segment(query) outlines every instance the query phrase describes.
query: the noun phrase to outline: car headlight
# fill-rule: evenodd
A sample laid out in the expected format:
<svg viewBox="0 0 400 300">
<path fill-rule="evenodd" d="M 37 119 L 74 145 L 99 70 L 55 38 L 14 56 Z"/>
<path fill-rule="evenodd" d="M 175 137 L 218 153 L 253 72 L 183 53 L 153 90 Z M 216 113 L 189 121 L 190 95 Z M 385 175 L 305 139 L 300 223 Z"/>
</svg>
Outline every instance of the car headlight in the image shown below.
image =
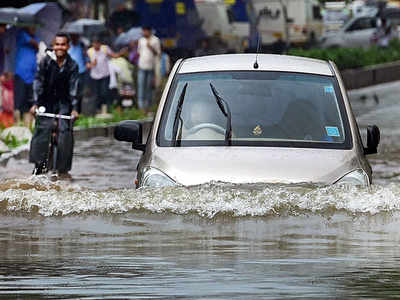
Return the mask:
<svg viewBox="0 0 400 300">
<path fill-rule="evenodd" d="M 143 169 L 142 178 L 140 186 L 141 187 L 158 187 L 173 186 L 177 185 L 177 183 L 161 171 L 157 169 L 151 167 L 147 167 Z"/>
<path fill-rule="evenodd" d="M 346 184 L 364 186 L 369 186 L 370 182 L 368 176 L 363 169 L 357 169 L 353 171 L 352 171 L 341 178 L 335 183 L 338 184 Z"/>
</svg>

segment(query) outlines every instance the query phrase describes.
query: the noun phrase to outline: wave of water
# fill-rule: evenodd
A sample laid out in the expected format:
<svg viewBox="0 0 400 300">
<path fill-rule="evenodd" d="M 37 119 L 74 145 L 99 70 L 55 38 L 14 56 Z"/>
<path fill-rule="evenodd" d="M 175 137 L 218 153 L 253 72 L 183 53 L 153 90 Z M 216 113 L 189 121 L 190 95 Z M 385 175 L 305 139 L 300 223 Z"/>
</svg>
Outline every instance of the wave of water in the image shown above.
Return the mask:
<svg viewBox="0 0 400 300">
<path fill-rule="evenodd" d="M 202 185 L 189 187 L 170 187 L 157 189 L 92 191 L 83 189 L 79 186 L 66 182 L 53 183 L 44 176 L 34 176 L 28 179 L 7 181 L 0 184 L 0 213 L 7 213 L 14 212 L 45 216 L 63 216 L 72 214 L 99 213 L 115 214 L 128 212 L 134 210 L 145 210 L 157 213 L 169 212 L 179 214 L 196 213 L 205 217 L 211 218 L 219 214 L 228 214 L 234 216 L 296 215 L 310 213 L 331 214 L 338 211 L 342 211 L 352 214 L 376 214 L 383 212 L 400 210 L 400 184 L 393 184 L 382 186 L 377 185 L 367 188 L 344 186 L 336 186 L 320 187 L 308 185 L 245 184 L 210 183 Z"/>
</svg>

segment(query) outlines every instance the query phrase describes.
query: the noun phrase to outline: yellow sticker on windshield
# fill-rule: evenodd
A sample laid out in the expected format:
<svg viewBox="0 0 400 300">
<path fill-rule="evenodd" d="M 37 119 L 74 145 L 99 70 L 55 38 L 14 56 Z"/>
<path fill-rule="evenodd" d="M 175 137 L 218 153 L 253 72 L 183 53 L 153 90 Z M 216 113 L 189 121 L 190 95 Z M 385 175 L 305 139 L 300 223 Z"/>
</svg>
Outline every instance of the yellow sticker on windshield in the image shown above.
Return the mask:
<svg viewBox="0 0 400 300">
<path fill-rule="evenodd" d="M 263 133 L 262 129 L 260 125 L 257 125 L 253 130 L 253 135 L 258 136 L 262 134 Z"/>
</svg>

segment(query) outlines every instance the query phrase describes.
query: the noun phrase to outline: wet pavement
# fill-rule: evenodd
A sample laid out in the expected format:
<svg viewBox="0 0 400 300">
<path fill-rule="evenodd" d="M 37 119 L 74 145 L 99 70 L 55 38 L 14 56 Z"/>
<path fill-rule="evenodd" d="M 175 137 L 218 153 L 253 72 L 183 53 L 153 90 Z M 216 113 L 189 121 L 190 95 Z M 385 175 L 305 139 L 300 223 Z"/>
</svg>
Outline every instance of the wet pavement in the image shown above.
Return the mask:
<svg viewBox="0 0 400 300">
<path fill-rule="evenodd" d="M 0 176 L 0 299 L 299 299 L 386 299 L 398 296 L 400 223 L 400 122 L 398 118 L 400 110 L 400 83 L 395 83 L 350 92 L 350 98 L 363 135 L 368 124 L 376 124 L 380 127 L 382 139 L 378 154 L 369 157 L 374 171 L 374 183 L 371 188 L 294 186 L 258 184 L 254 185 L 240 185 L 213 183 L 188 188 L 180 187 L 136 191 L 133 187 L 136 166 L 140 153 L 132 150 L 129 144 L 114 141 L 110 138 L 97 138 L 76 142 L 74 163 L 72 171 L 73 181 L 51 182 L 44 176 L 30 177 L 32 166 L 25 160 L 11 160 Z"/>
<path fill-rule="evenodd" d="M 400 181 L 400 119 L 398 116 L 400 115 L 400 91 L 399 82 L 384 84 L 374 87 L 357 90 L 350 93 L 352 106 L 355 112 L 362 136 L 366 136 L 366 125 L 376 124 L 380 128 L 381 134 L 381 142 L 379 148 L 379 153 L 376 155 L 368 156 L 374 172 L 374 179 L 375 183 L 383 184 L 396 183 Z"/>
</svg>

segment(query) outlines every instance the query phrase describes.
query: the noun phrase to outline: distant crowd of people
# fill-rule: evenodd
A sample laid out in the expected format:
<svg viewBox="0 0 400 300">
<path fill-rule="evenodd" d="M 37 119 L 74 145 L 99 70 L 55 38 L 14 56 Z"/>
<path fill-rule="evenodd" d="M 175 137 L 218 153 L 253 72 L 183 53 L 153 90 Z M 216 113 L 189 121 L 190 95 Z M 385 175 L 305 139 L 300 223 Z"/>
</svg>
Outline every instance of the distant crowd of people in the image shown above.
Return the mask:
<svg viewBox="0 0 400 300">
<path fill-rule="evenodd" d="M 69 34 L 70 46 L 68 53 L 77 64 L 79 69 L 78 87 L 77 88 L 78 112 L 87 111 L 93 114 L 107 114 L 113 104 L 123 106 L 123 100 L 127 100 L 125 106 L 133 105 L 148 114 L 153 104 L 153 91 L 160 87 L 170 71 L 170 58 L 162 49 L 160 39 L 154 35 L 151 27 L 143 26 L 142 31 L 142 36 L 136 40 L 131 41 L 117 51 L 105 43 L 97 36 L 93 36 L 87 47 L 78 34 Z M 0 26 L 0 127 L 7 127 L 15 123 L 22 123 L 26 126 L 32 126 L 33 116 L 29 111 L 34 101 L 33 97 L 37 73 L 38 65 L 43 58 L 49 55 L 54 55 L 52 45 L 45 45 L 37 38 L 34 27 L 19 28 L 14 34 L 14 39 L 9 39 L 9 34 L 5 24 Z M 89 100 L 84 102 L 84 97 Z M 84 108 L 83 104 L 90 107 Z"/>
</svg>

